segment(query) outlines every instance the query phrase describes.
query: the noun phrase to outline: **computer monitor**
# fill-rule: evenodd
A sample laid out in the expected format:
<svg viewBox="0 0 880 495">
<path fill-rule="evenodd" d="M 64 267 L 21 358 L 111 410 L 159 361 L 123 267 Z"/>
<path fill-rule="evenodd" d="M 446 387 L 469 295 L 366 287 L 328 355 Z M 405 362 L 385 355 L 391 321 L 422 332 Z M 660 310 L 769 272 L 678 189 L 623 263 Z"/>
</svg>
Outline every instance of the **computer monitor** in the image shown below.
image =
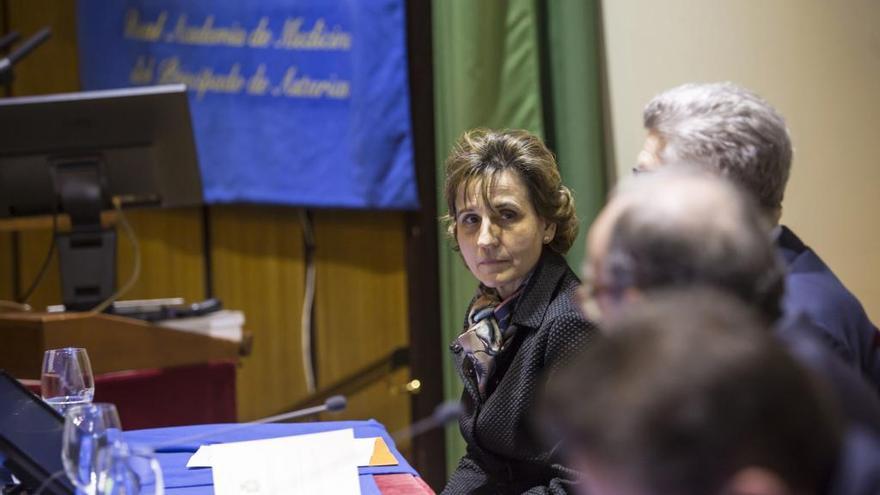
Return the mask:
<svg viewBox="0 0 880 495">
<path fill-rule="evenodd" d="M 118 197 L 125 206 L 151 206 L 172 207 L 202 204 L 202 186 L 185 85 L 165 85 L 148 87 L 0 99 L 0 222 L 5 218 L 66 213 L 71 218 L 71 232 L 56 236 L 61 268 L 62 300 L 68 309 L 89 309 L 113 294 L 115 285 L 115 230 L 101 228 L 100 211 L 112 208 L 112 198 Z"/>
<path fill-rule="evenodd" d="M 63 443 L 63 431 L 64 421 L 61 415 L 29 391 L 16 380 L 0 369 L 0 454 L 4 467 L 8 469 L 32 492 L 43 484 L 42 493 L 49 494 L 74 494 L 74 489 L 66 475 L 58 474 L 64 470 L 61 454 Z"/>
</svg>

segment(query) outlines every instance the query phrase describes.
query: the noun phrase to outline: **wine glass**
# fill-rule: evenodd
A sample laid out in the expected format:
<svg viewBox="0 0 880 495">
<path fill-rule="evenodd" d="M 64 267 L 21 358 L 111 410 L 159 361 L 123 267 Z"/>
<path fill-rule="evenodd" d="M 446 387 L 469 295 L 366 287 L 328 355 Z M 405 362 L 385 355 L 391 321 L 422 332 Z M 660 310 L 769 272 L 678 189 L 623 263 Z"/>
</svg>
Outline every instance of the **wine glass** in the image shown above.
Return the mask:
<svg viewBox="0 0 880 495">
<path fill-rule="evenodd" d="M 42 365 L 41 378 L 41 395 L 43 399 L 62 414 L 73 405 L 90 403 L 94 395 L 94 380 L 89 359 L 86 350 L 82 348 L 63 348 L 45 351 Z"/>
<path fill-rule="evenodd" d="M 164 495 L 164 482 L 160 466 L 152 450 L 147 447 L 131 445 L 121 441 L 116 441 L 104 449 L 100 450 L 98 463 L 100 467 L 96 494 L 101 495 Z"/>
<path fill-rule="evenodd" d="M 65 416 L 62 447 L 62 461 L 67 475 L 75 486 L 89 495 L 97 494 L 98 480 L 108 468 L 106 461 L 107 449 L 122 440 L 121 425 L 115 405 L 102 403 L 87 404 L 68 406 Z"/>
</svg>

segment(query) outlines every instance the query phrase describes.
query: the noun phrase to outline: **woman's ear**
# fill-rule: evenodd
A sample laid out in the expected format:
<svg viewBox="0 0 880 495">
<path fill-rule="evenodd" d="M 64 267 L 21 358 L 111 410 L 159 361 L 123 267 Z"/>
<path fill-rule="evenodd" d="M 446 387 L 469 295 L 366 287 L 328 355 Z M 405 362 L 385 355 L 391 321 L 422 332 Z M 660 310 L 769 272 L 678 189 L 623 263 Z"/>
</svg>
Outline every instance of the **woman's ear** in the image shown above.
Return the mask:
<svg viewBox="0 0 880 495">
<path fill-rule="evenodd" d="M 556 223 L 547 223 L 544 228 L 543 243 L 548 244 L 554 239 L 556 232 L 556 227 L 557 227 Z"/>
</svg>

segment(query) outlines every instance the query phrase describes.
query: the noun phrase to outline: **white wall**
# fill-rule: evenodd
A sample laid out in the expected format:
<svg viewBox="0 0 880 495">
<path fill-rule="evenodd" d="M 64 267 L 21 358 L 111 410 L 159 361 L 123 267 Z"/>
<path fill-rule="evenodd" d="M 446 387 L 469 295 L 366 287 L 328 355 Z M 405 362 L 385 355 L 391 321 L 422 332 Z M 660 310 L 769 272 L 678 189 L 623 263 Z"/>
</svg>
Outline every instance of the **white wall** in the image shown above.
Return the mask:
<svg viewBox="0 0 880 495">
<path fill-rule="evenodd" d="M 607 0 L 602 2 L 612 139 L 617 174 L 628 174 L 644 138 L 641 122 L 641 108 L 656 93 L 684 82 L 730 80 L 752 89 L 768 100 L 787 118 L 795 148 L 794 164 L 784 204 L 783 221 L 813 247 L 861 300 L 875 324 L 880 323 L 880 0 Z"/>
</svg>

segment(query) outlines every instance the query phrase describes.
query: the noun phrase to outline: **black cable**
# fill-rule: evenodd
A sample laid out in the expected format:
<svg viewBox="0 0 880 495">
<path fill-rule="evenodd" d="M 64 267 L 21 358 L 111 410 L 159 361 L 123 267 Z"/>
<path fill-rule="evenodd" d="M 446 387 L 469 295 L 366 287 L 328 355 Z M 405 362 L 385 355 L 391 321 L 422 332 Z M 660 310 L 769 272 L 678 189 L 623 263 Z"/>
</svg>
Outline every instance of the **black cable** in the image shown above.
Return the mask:
<svg viewBox="0 0 880 495">
<path fill-rule="evenodd" d="M 317 371 L 315 366 L 314 331 L 314 306 L 316 281 L 315 250 L 315 240 L 313 220 L 311 212 L 306 209 L 301 209 L 299 213 L 303 234 L 305 270 L 305 286 L 301 324 L 301 339 L 303 366 L 307 391 L 313 394 L 317 389 Z"/>
<path fill-rule="evenodd" d="M 86 313 L 94 316 L 101 313 L 115 301 L 130 290 L 134 286 L 138 280 L 141 272 L 141 253 L 139 241 L 122 208 L 122 199 L 119 195 L 112 198 L 112 204 L 117 215 L 117 221 L 122 228 L 132 246 L 133 266 L 132 271 L 126 283 L 113 294 L 93 308 Z"/>
<path fill-rule="evenodd" d="M 56 247 L 55 241 L 58 231 L 57 212 L 52 214 L 53 223 L 52 228 L 52 233 L 50 241 L 50 247 L 44 259 L 40 269 L 36 277 L 27 290 L 17 299 L 22 304 L 27 304 L 36 289 L 44 278 Z"/>
</svg>

